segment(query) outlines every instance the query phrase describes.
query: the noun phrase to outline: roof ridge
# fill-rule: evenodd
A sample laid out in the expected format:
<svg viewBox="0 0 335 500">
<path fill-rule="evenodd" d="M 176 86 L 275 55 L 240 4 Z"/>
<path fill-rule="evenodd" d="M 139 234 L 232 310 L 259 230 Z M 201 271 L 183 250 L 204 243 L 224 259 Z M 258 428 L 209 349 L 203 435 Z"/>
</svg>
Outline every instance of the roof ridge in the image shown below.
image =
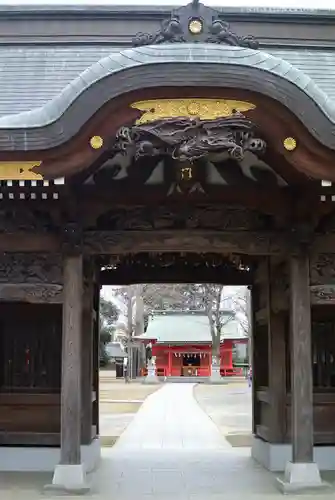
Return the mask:
<svg viewBox="0 0 335 500">
<path fill-rule="evenodd" d="M 49 13 L 71 13 L 94 14 L 127 14 L 125 13 L 140 15 L 170 14 L 172 10 L 175 10 L 179 5 L 126 5 L 98 5 L 92 0 L 92 4 L 84 4 L 78 5 L 72 4 L 48 4 L 38 5 L 34 4 L 28 5 L 16 4 L 4 4 L 0 5 L 0 14 L 6 14 L 16 16 L 21 14 L 42 13 L 44 14 Z M 304 16 L 328 16 L 335 17 L 335 9 L 323 8 L 307 8 L 297 7 L 287 8 L 281 7 L 237 6 L 209 6 L 223 14 L 255 14 L 279 16 L 283 15 Z"/>
</svg>

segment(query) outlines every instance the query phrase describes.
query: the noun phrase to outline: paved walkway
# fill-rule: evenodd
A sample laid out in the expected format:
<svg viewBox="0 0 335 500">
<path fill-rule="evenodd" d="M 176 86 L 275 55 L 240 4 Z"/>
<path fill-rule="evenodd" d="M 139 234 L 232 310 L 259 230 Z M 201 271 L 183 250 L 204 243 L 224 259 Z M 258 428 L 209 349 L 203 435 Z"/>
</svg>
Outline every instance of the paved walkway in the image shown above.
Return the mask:
<svg viewBox="0 0 335 500">
<path fill-rule="evenodd" d="M 230 447 L 220 434 L 216 426 L 198 405 L 193 396 L 194 384 L 187 384 L 167 384 L 148 398 L 140 409 L 133 421 L 118 441 L 115 449 L 120 453 L 126 453 L 147 450 L 209 450 L 217 450 Z"/>
<path fill-rule="evenodd" d="M 251 460 L 249 448 L 232 448 L 221 435 L 214 424 L 193 399 L 193 384 L 166 384 L 148 398 L 114 447 L 103 449 L 101 465 L 96 473 L 92 474 L 92 490 L 85 498 L 97 500 L 246 500 L 279 500 L 283 497 L 275 487 L 275 477 Z M 52 474 L 4 474 L 0 475 L 0 500 L 60 500 L 51 493 L 43 494 L 43 485 L 51 483 Z M 319 500 L 328 500 L 333 493 L 332 489 L 327 494 L 313 495 Z M 310 499 L 309 495 L 299 496 L 299 500 Z M 79 497 L 67 497 L 73 500 Z"/>
<path fill-rule="evenodd" d="M 215 425 L 199 406 L 193 397 L 193 384 L 166 384 L 163 388 L 149 396 L 114 448 L 104 450 L 104 459 L 96 478 L 99 493 L 109 484 L 110 499 L 127 500 L 190 500 L 228 500 L 257 499 L 281 497 L 274 484 L 274 477 L 250 459 L 250 450 L 231 448 L 219 432 Z"/>
</svg>

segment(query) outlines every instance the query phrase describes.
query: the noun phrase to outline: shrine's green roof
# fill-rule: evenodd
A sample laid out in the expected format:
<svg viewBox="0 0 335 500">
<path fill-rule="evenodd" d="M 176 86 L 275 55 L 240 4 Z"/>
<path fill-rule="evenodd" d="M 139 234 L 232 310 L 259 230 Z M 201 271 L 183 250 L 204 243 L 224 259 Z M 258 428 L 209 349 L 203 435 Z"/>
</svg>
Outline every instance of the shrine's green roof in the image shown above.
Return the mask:
<svg viewBox="0 0 335 500">
<path fill-rule="evenodd" d="M 178 313 L 170 313 L 164 314 L 154 315 L 149 321 L 148 327 L 146 332 L 141 338 L 157 339 L 158 343 L 180 344 L 181 343 L 211 343 L 211 338 L 209 322 L 208 318 L 206 314 Z M 222 339 L 240 339 L 244 337 L 239 334 L 238 326 L 238 322 L 227 314 L 227 323 L 223 326 L 222 333 Z"/>
</svg>

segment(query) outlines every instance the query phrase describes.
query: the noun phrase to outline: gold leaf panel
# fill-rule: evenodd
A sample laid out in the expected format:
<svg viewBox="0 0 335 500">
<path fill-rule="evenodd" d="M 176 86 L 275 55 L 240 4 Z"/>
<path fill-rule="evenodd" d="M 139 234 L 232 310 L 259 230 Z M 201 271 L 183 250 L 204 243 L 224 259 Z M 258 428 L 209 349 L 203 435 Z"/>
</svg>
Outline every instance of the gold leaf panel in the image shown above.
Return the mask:
<svg viewBox="0 0 335 500">
<path fill-rule="evenodd" d="M 9 161 L 1 162 L 0 160 L 0 180 L 43 180 L 43 176 L 41 174 L 35 173 L 32 169 L 41 165 L 42 161 L 31 161 L 13 162 Z"/>
<path fill-rule="evenodd" d="M 249 102 L 232 100 L 218 99 L 167 99 L 140 101 L 130 104 L 132 108 L 137 109 L 144 112 L 142 116 L 135 123 L 140 124 L 150 122 L 160 119 L 178 117 L 197 117 L 203 120 L 232 116 L 237 111 L 242 113 L 254 109 L 255 105 Z"/>
</svg>

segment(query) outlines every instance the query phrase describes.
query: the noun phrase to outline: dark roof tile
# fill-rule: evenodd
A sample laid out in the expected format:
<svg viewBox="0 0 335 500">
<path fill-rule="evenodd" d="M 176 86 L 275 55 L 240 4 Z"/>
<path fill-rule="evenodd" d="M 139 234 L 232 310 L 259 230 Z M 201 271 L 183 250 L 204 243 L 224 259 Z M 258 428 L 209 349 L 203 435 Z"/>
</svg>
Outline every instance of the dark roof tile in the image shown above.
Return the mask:
<svg viewBox="0 0 335 500">
<path fill-rule="evenodd" d="M 116 54 L 123 49 L 113 46 L 93 46 L 81 45 L 68 47 L 64 46 L 45 45 L 33 46 L 0 46 L 0 116 L 18 113 L 40 107 L 57 95 L 86 69 L 90 75 L 95 68 L 90 68 L 93 64 L 112 54 Z M 335 51 L 324 50 L 288 49 L 272 49 L 268 51 L 275 56 L 285 60 L 311 77 L 328 98 L 335 100 Z M 296 76 L 292 75 L 291 66 L 287 67 L 291 79 L 295 81 Z M 254 55 L 259 62 L 262 57 L 259 53 Z M 123 57 L 119 58 L 118 63 L 123 66 Z M 85 73 L 81 76 L 85 81 Z"/>
</svg>

